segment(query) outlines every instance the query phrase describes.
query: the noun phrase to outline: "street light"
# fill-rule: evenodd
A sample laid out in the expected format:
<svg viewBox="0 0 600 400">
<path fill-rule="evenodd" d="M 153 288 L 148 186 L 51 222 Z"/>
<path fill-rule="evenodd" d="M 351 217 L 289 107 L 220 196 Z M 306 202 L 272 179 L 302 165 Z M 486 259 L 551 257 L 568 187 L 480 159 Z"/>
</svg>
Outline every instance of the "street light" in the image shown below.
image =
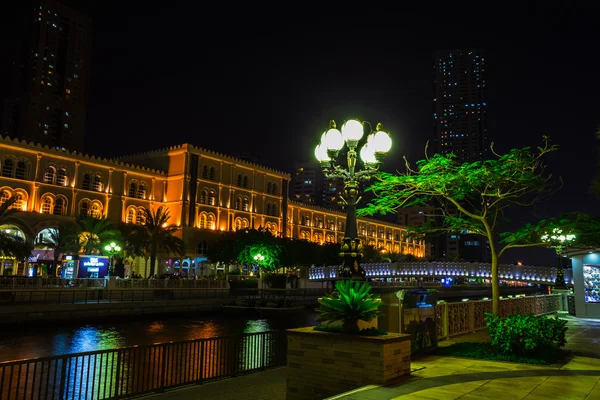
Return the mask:
<svg viewBox="0 0 600 400">
<path fill-rule="evenodd" d="M 323 133 L 320 144 L 315 148 L 315 156 L 320 163 L 326 179 L 342 179 L 344 183 L 344 195 L 342 199 L 347 206 L 347 212 L 345 232 L 341 247 L 340 256 L 343 260 L 343 270 L 341 276 L 347 279 L 365 279 L 365 272 L 360 265 L 361 253 L 362 246 L 358 234 L 356 216 L 356 204 L 360 201 L 359 192 L 359 183 L 371 180 L 376 175 L 386 153 L 391 149 L 392 141 L 388 133 L 384 131 L 381 123 L 377 123 L 375 131 L 371 131 L 359 152 L 360 157 L 364 164 L 364 169 L 356 172 L 357 158 L 357 148 L 364 133 L 364 124 L 358 120 L 350 119 L 344 123 L 340 132 L 336 127 L 335 121 L 331 120 L 327 131 Z M 335 164 L 339 154 L 345 143 L 347 147 L 347 168 Z"/>
<path fill-rule="evenodd" d="M 254 260 L 257 261 L 257 262 L 259 266 L 261 262 L 264 261 L 265 257 L 263 256 L 264 255 L 258 254 L 254 256 Z"/>
<path fill-rule="evenodd" d="M 109 243 L 111 244 L 105 246 L 104 249 L 108 252 L 110 256 L 109 271 L 109 275 L 111 275 L 114 273 L 113 266 L 114 255 L 121 251 L 121 247 L 114 242 Z"/>
</svg>

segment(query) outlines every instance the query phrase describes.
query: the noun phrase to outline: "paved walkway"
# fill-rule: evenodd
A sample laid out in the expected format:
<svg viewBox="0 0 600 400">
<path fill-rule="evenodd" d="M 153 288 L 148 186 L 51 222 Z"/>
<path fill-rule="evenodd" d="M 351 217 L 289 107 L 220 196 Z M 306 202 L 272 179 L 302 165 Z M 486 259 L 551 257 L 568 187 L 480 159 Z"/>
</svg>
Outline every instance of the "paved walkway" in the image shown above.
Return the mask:
<svg viewBox="0 0 600 400">
<path fill-rule="evenodd" d="M 381 387 L 374 385 L 330 398 L 348 400 L 389 400 L 393 399 L 434 400 L 446 400 L 457 399 L 466 400 L 485 399 L 507 400 L 520 399 L 533 400 L 550 399 L 555 400 L 570 399 L 600 400 L 600 320 L 574 318 L 563 313 L 558 317 L 568 319 L 567 348 L 575 356 L 564 365 L 541 366 L 431 355 L 412 360 L 412 374 L 394 385 Z M 285 400 L 287 367 L 276 369 L 205 384 L 183 388 L 145 397 L 158 400 L 223 400 L 241 398 L 245 400 Z M 487 331 L 479 331 L 440 342 L 440 347 L 460 342 L 487 341 Z"/>
</svg>

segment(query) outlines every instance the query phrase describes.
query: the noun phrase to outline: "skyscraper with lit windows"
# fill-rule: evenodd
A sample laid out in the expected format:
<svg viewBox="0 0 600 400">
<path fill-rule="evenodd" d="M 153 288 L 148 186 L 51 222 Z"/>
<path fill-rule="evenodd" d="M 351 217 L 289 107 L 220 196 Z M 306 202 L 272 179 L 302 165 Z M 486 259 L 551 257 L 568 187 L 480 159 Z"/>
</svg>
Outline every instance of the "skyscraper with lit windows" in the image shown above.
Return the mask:
<svg viewBox="0 0 600 400">
<path fill-rule="evenodd" d="M 434 149 L 437 154 L 455 154 L 458 162 L 472 162 L 485 159 L 488 154 L 486 85 L 486 65 L 484 51 L 480 49 L 455 49 L 451 50 L 438 51 L 435 56 L 434 67 Z M 489 262 L 491 255 L 488 241 L 483 237 L 466 232 L 440 236 L 433 245 L 434 252 L 433 257 L 438 259 Z"/>
<path fill-rule="evenodd" d="M 88 95 L 89 75 L 91 60 L 91 18 L 55 0 L 33 0 L 23 9 L 21 29 L 19 29 L 18 48 L 14 56 L 11 94 L 5 100 L 0 134 L 46 145 L 70 150 L 83 151 Z"/>
<path fill-rule="evenodd" d="M 437 52 L 434 65 L 434 115 L 435 137 L 435 151 L 442 154 L 453 153 L 457 156 L 457 161 L 476 161 L 486 157 L 488 143 L 487 134 L 487 105 L 485 93 L 486 85 L 484 51 L 477 49 L 449 50 Z"/>
</svg>

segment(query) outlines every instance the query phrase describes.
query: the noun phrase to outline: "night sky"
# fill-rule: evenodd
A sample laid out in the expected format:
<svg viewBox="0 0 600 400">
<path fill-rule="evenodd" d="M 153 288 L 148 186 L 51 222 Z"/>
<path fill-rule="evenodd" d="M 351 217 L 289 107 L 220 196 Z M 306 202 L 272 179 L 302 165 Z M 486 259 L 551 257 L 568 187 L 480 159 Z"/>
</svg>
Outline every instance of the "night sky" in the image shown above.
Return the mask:
<svg viewBox="0 0 600 400">
<path fill-rule="evenodd" d="M 543 135 L 549 135 L 561 150 L 548 159 L 551 171 L 565 180 L 565 184 L 552 201 L 536 208 L 535 213 L 545 217 L 561 211 L 581 210 L 594 212 L 599 203 L 587 192 L 597 162 L 595 131 L 600 122 L 599 9 L 593 2 L 519 2 L 485 10 L 482 2 L 440 9 L 433 1 L 420 8 L 383 8 L 341 6 L 327 10 L 322 4 L 286 3 L 241 8 L 233 3 L 217 8 L 204 2 L 178 1 L 89 1 L 70 2 L 94 17 L 93 59 L 86 146 L 89 153 L 105 156 L 133 153 L 186 142 L 232 155 L 247 156 L 267 166 L 291 172 L 294 161 L 312 158 L 314 146 L 332 118 L 340 123 L 349 116 L 385 124 L 395 143 L 384 169 L 391 170 L 402 167 L 402 154 L 414 161 L 421 158 L 426 141 L 433 138 L 432 76 L 433 56 L 436 49 L 478 47 L 486 50 L 489 136 L 500 149 L 539 144 Z M 8 47 L 15 25 L 3 20 L 2 43 Z M 2 76 L 6 76 L 9 60 L 0 58 Z M 0 91 L 5 90 L 8 82 L 1 82 Z"/>
</svg>

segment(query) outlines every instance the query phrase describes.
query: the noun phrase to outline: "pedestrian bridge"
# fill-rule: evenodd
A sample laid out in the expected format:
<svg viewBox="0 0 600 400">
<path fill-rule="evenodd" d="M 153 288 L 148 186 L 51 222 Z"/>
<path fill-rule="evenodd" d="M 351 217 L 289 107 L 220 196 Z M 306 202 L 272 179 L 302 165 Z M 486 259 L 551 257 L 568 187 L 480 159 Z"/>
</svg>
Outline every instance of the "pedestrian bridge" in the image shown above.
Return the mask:
<svg viewBox="0 0 600 400">
<path fill-rule="evenodd" d="M 410 262 L 408 263 L 371 263 L 361 264 L 368 278 L 388 282 L 401 282 L 415 280 L 449 282 L 453 281 L 491 283 L 491 263 L 439 262 Z M 521 265 L 501 264 L 498 271 L 500 280 L 506 283 L 520 283 L 553 285 L 556 280 L 556 267 L 548 267 Z M 309 281 L 325 281 L 339 279 L 341 271 L 341 266 L 317 266 L 309 268 Z M 573 284 L 571 269 L 565 269 L 565 282 L 568 286 Z"/>
</svg>

